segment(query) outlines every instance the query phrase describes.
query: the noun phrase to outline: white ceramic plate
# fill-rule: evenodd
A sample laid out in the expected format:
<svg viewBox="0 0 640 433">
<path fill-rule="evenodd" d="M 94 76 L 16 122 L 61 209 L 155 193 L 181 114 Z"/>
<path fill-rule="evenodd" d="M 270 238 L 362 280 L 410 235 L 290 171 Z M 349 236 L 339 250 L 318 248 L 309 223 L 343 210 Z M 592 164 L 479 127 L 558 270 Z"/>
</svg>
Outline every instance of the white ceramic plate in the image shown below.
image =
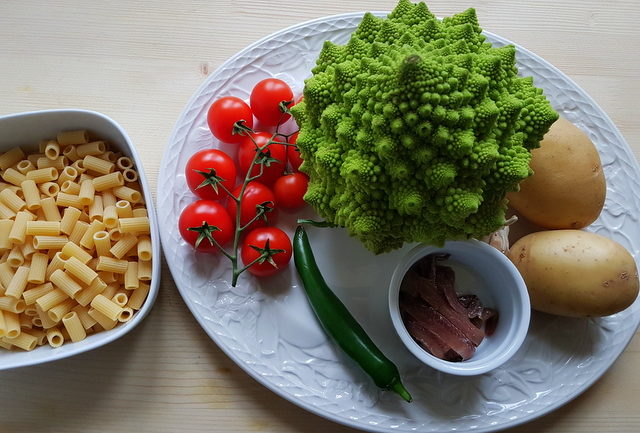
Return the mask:
<svg viewBox="0 0 640 433">
<path fill-rule="evenodd" d="M 433 371 L 416 360 L 395 336 L 388 312 L 386 292 L 392 271 L 405 250 L 374 257 L 341 230 L 309 229 L 309 233 L 320 267 L 329 283 L 368 332 L 398 366 L 415 402 L 407 404 L 392 393 L 379 392 L 370 380 L 328 340 L 315 319 L 291 267 L 282 274 L 260 282 L 244 274 L 236 288 L 229 287 L 229 261 L 196 254 L 181 240 L 177 227 L 179 211 L 195 198 L 189 192 L 182 172 L 188 157 L 197 150 L 217 145 L 206 125 L 206 110 L 214 99 L 228 94 L 247 99 L 249 89 L 261 79 L 273 76 L 286 80 L 299 93 L 325 39 L 344 44 L 364 14 L 352 13 L 310 21 L 275 33 L 239 52 L 206 79 L 187 105 L 176 124 L 162 162 L 158 190 L 158 209 L 164 251 L 178 289 L 195 317 L 210 336 L 238 365 L 271 390 L 316 414 L 353 427 L 371 431 L 464 432 L 484 432 L 510 427 L 553 411 L 585 390 L 611 366 L 631 339 L 640 319 L 640 299 L 620 314 L 601 319 L 579 320 L 533 314 L 529 336 L 519 352 L 499 369 L 474 378 L 454 377 Z M 609 118 L 585 92 L 552 65 L 523 48 L 517 46 L 517 58 L 522 74 L 535 76 L 535 84 L 543 88 L 556 109 L 587 132 L 600 151 L 608 185 L 606 205 L 602 215 L 590 229 L 621 242 L 637 259 L 639 250 L 640 180 L 638 165 L 627 144 Z M 489 40 L 500 47 L 511 42 L 487 32 Z M 294 215 L 280 220 L 288 229 L 294 228 Z"/>
<path fill-rule="evenodd" d="M 58 349 L 45 345 L 28 352 L 17 350 L 8 351 L 0 349 L 0 370 L 37 364 L 61 359 L 89 351 L 109 343 L 121 337 L 130 331 L 142 321 L 150 311 L 159 290 L 160 270 L 160 242 L 158 232 L 158 225 L 151 192 L 146 178 L 141 160 L 133 144 L 121 126 L 112 119 L 101 113 L 79 109 L 53 109 L 0 116 L 0 154 L 14 146 L 23 146 L 24 150 L 35 148 L 40 140 L 53 137 L 60 131 L 67 130 L 87 129 L 93 134 L 114 144 L 126 155 L 132 158 L 138 173 L 150 220 L 153 259 L 152 268 L 152 279 L 148 296 L 141 309 L 137 311 L 131 320 L 110 330 L 89 335 L 86 339 L 75 343 L 66 343 Z"/>
</svg>

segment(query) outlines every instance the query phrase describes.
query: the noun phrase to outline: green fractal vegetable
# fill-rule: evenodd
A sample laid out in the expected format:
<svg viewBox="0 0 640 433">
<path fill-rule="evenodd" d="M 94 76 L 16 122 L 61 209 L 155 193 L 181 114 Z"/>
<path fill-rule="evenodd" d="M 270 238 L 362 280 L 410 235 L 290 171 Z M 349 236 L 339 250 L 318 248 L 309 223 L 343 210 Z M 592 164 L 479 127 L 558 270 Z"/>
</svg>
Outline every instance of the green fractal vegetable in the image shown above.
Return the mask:
<svg viewBox="0 0 640 433">
<path fill-rule="evenodd" d="M 311 177 L 305 198 L 327 222 L 346 228 L 374 253 L 382 253 L 415 241 L 440 244 L 446 240 L 485 236 L 505 223 L 506 192 L 518 190 L 518 183 L 530 175 L 530 150 L 535 148 L 558 116 L 532 79 L 517 76 L 514 46 L 496 48 L 485 42 L 473 8 L 439 22 L 424 4 L 401 0 L 386 20 L 367 13 L 347 44 L 340 46 L 327 41 L 305 86 L 303 101 L 291 108 L 300 128 L 297 143 L 304 161 L 300 169 Z"/>
<path fill-rule="evenodd" d="M 293 239 L 293 252 L 295 265 L 310 303 L 318 319 L 326 331 L 347 355 L 351 357 L 373 380 L 378 387 L 395 392 L 408 402 L 412 400 L 411 396 L 402 384 L 398 369 L 380 350 L 374 343 L 340 300 L 326 284 L 316 264 L 305 230 L 299 225 Z"/>
</svg>

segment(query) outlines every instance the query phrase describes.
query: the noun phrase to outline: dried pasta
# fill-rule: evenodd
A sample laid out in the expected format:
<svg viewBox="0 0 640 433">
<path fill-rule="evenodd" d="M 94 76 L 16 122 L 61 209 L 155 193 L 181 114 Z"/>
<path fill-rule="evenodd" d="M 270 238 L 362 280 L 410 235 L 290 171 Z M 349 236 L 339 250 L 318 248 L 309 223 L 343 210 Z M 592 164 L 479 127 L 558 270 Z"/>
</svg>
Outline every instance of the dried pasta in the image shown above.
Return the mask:
<svg viewBox="0 0 640 433">
<path fill-rule="evenodd" d="M 36 143 L 37 153 L 27 153 L 18 146 L 0 154 L 0 291 L 0 350 L 31 350 L 43 344 L 58 348 L 66 342 L 80 341 L 92 333 L 111 329 L 131 319 L 148 297 L 152 275 L 152 249 L 148 216 L 133 160 L 114 150 L 103 140 L 93 139 L 87 130 L 61 131 L 55 138 Z"/>
</svg>

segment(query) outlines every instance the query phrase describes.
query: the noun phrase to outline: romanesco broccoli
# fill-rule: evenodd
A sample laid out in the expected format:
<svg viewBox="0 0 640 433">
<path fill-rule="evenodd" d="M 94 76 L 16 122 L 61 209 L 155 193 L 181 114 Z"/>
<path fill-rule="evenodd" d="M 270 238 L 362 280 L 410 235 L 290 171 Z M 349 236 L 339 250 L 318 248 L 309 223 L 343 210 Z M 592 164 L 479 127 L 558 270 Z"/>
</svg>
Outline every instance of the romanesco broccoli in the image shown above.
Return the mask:
<svg viewBox="0 0 640 433">
<path fill-rule="evenodd" d="M 309 174 L 310 182 L 305 198 L 326 221 L 346 228 L 374 253 L 385 252 L 415 241 L 440 244 L 447 240 L 483 236 L 499 228 L 505 221 L 505 193 L 518 189 L 518 183 L 529 175 L 530 150 L 536 147 L 558 115 L 531 79 L 517 76 L 514 46 L 497 47 L 485 42 L 473 8 L 439 22 L 424 4 L 401 0 L 386 20 L 367 13 L 347 44 L 342 46 L 326 41 L 304 89 L 304 100 L 291 109 L 300 129 L 297 143 L 304 161 L 301 170 Z"/>
</svg>

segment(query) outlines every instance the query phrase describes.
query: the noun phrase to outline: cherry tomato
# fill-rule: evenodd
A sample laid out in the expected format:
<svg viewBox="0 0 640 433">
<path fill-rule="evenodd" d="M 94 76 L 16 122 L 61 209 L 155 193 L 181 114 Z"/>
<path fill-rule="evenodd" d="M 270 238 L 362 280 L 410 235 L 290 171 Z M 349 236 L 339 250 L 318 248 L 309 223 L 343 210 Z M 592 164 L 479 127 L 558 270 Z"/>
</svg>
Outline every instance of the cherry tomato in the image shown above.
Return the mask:
<svg viewBox="0 0 640 433">
<path fill-rule="evenodd" d="M 244 138 L 244 134 L 233 134 L 234 124 L 239 121 L 244 120 L 244 125 L 252 129 L 253 125 L 253 116 L 251 108 L 242 100 L 236 97 L 222 97 L 214 102 L 208 110 L 207 121 L 212 134 L 221 141 L 229 143 L 239 143 Z"/>
<path fill-rule="evenodd" d="M 281 177 L 274 184 L 273 190 L 279 207 L 287 209 L 297 209 L 303 207 L 306 203 L 303 198 L 303 197 L 307 190 L 308 182 L 308 178 L 304 173 L 296 172 L 297 173 L 288 174 Z"/>
<path fill-rule="evenodd" d="M 269 188 L 261 183 L 254 181 L 247 184 L 243 195 L 240 214 L 240 224 L 243 228 L 252 219 L 257 215 L 257 206 L 269 201 L 273 204 L 265 205 L 273 210 L 265 213 L 267 219 L 266 223 L 262 217 L 253 222 L 250 227 L 254 229 L 260 227 L 267 225 L 267 222 L 272 223 L 276 217 L 275 211 L 276 201 L 275 196 Z M 237 209 L 236 201 L 229 199 L 228 206 L 229 213 L 233 221 L 235 221 Z M 239 197 L 242 186 L 240 184 L 233 192 L 234 197 Z"/>
<path fill-rule="evenodd" d="M 284 269 L 290 261 L 292 254 L 292 246 L 291 241 L 286 233 L 275 227 L 264 227 L 255 229 L 248 233 L 243 242 L 241 252 L 241 257 L 242 261 L 245 266 L 257 259 L 261 256 L 262 252 L 251 247 L 253 246 L 259 249 L 265 250 L 268 245 L 268 250 L 284 250 L 284 252 L 277 252 L 270 256 L 270 259 L 276 266 L 270 263 L 269 259 L 259 262 L 254 263 L 248 270 L 252 274 L 262 277 L 272 275 Z"/>
<path fill-rule="evenodd" d="M 234 236 L 234 226 L 231 218 L 228 212 L 220 203 L 209 200 L 199 200 L 187 206 L 182 212 L 179 218 L 179 230 L 183 239 L 195 247 L 199 235 L 198 231 L 189 230 L 189 228 L 198 228 L 200 231 L 207 230 L 205 224 L 216 227 L 220 230 L 210 230 L 210 234 L 221 246 L 229 242 Z M 220 251 L 211 241 L 205 238 L 199 244 L 196 249 L 199 251 L 209 253 L 216 253 Z"/>
<path fill-rule="evenodd" d="M 287 153 L 284 145 L 276 144 L 271 144 L 261 151 L 264 157 L 269 160 L 263 164 L 263 170 L 261 176 L 257 179 L 260 183 L 271 185 L 279 177 L 283 174 L 286 164 Z M 245 137 L 241 143 L 238 152 L 238 163 L 242 177 L 245 176 L 250 167 L 256 153 L 256 146 L 250 137 Z M 262 148 L 266 145 L 273 135 L 265 132 L 260 132 L 252 135 L 257 145 Z M 260 164 L 255 164 L 251 172 L 251 176 L 257 176 L 260 172 Z M 278 161 L 270 160 L 274 159 Z"/>
<path fill-rule="evenodd" d="M 287 158 L 292 169 L 298 171 L 299 168 L 303 161 L 300 155 L 300 152 L 297 146 L 287 146 Z M 288 138 L 288 143 L 296 144 L 298 134 L 297 132 Z"/>
<path fill-rule="evenodd" d="M 187 163 L 185 171 L 187 184 L 192 192 L 201 199 L 216 200 L 226 197 L 226 193 L 215 181 L 215 177 L 222 179 L 219 183 L 231 191 L 235 185 L 235 181 L 237 172 L 235 164 L 231 158 L 225 153 L 216 149 L 205 149 L 194 154 Z M 200 172 L 204 172 L 210 175 L 203 174 Z"/>
<path fill-rule="evenodd" d="M 250 98 L 250 104 L 254 115 L 264 126 L 275 126 L 286 121 L 290 118 L 290 114 L 283 114 L 279 106 L 281 102 L 293 101 L 294 97 L 291 89 L 288 84 L 281 80 L 273 78 L 267 78 L 256 84 L 251 93 Z"/>
</svg>

